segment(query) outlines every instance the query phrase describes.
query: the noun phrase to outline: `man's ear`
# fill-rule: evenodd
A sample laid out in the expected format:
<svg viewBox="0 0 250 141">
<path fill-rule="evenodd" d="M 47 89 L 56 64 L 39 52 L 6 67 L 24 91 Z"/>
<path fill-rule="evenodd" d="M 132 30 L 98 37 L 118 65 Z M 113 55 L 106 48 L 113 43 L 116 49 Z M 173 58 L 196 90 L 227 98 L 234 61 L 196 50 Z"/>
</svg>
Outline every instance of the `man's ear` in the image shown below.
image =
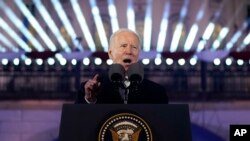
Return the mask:
<svg viewBox="0 0 250 141">
<path fill-rule="evenodd" d="M 109 48 L 108 53 L 110 59 L 113 60 L 113 57 L 111 48 Z"/>
</svg>

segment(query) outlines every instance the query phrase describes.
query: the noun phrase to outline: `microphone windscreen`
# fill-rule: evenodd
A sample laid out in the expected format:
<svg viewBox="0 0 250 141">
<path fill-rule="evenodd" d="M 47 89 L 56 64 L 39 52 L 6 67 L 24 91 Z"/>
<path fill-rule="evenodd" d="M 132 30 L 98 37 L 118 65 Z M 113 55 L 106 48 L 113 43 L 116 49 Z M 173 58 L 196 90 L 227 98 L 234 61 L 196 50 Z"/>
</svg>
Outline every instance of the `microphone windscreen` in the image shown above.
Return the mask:
<svg viewBox="0 0 250 141">
<path fill-rule="evenodd" d="M 135 81 L 140 82 L 143 80 L 144 76 L 144 69 L 142 65 L 143 64 L 141 64 L 137 62 L 138 63 L 131 64 L 129 67 L 127 72 L 129 80 L 131 81 Z"/>
<path fill-rule="evenodd" d="M 109 73 L 109 78 L 111 82 L 120 82 L 124 80 L 125 74 L 125 70 L 123 66 L 119 64 L 113 64 L 110 66 Z"/>
</svg>

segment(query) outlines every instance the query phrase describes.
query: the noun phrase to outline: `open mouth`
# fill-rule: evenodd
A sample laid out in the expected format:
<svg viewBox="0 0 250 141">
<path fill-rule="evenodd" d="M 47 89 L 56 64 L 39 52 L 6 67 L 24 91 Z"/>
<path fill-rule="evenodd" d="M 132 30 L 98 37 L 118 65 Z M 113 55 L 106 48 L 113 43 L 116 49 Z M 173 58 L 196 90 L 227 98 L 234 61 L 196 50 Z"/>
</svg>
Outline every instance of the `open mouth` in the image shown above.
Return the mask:
<svg viewBox="0 0 250 141">
<path fill-rule="evenodd" d="M 131 63 L 133 61 L 130 59 L 124 59 L 123 62 L 126 63 Z"/>
</svg>

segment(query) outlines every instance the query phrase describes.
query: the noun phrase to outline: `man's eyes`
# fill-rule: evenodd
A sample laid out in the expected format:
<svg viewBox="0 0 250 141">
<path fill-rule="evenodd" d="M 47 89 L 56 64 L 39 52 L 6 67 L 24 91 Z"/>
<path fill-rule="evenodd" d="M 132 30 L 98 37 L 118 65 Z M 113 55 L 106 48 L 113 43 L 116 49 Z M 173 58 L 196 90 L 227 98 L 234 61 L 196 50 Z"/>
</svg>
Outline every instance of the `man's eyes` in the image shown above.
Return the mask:
<svg viewBox="0 0 250 141">
<path fill-rule="evenodd" d="M 122 44 L 121 47 L 127 47 L 129 45 L 127 44 Z M 135 46 L 131 46 L 132 48 L 137 49 L 137 47 Z"/>
<path fill-rule="evenodd" d="M 126 47 L 128 45 L 126 44 L 122 44 L 121 47 Z"/>
</svg>

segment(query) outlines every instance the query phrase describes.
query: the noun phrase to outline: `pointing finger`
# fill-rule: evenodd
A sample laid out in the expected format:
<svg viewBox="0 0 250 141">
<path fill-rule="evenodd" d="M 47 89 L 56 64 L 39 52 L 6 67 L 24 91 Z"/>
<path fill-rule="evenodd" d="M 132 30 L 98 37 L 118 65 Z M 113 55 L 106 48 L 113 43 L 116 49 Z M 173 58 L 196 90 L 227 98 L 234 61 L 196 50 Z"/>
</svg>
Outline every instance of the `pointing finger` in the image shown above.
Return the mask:
<svg viewBox="0 0 250 141">
<path fill-rule="evenodd" d="M 96 74 L 93 79 L 93 80 L 97 81 L 99 76 L 100 75 Z"/>
</svg>

